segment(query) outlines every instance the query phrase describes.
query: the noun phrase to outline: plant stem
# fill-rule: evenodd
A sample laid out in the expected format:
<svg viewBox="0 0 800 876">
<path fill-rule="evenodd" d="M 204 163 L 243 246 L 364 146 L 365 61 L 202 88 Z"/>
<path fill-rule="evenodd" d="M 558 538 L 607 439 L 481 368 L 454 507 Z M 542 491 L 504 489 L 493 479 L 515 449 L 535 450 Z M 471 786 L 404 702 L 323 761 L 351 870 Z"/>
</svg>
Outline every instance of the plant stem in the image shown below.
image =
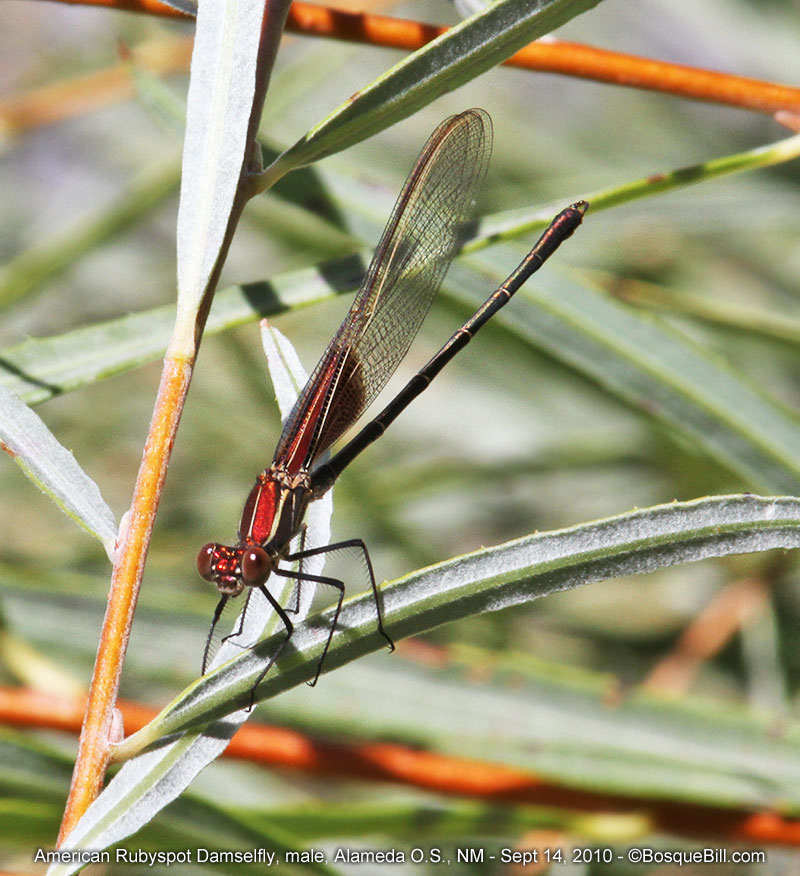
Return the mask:
<svg viewBox="0 0 800 876">
<path fill-rule="evenodd" d="M 530 44 L 505 61 L 506 65 L 664 93 L 690 99 L 739 107 L 771 115 L 783 111 L 800 114 L 800 88 L 621 53 L 576 43 L 549 40 Z M 303 34 L 412 51 L 420 48 L 449 29 L 444 26 L 372 14 L 356 13 L 295 1 L 289 11 L 286 30 Z M 103 6 L 171 17 L 185 17 L 182 13 L 155 0 L 61 0 L 61 2 Z"/>
<path fill-rule="evenodd" d="M 109 760 L 112 724 L 116 709 L 115 705 L 123 661 L 157 509 L 166 476 L 169 457 L 192 373 L 192 364 L 186 357 L 166 357 L 152 419 L 130 509 L 121 529 L 103 626 L 90 688 L 76 763 L 58 841 L 62 842 L 97 795 L 101 787 Z"/>
</svg>

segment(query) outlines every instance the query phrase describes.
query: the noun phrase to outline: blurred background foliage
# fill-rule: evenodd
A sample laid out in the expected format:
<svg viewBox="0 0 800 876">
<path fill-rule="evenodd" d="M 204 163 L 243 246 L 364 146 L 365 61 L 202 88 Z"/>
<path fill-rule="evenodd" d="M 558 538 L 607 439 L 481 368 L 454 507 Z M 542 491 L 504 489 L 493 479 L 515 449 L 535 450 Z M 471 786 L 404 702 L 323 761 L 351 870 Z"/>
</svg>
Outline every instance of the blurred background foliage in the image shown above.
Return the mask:
<svg viewBox="0 0 800 876">
<path fill-rule="evenodd" d="M 757 489 L 639 411 L 517 339 L 500 323 L 487 330 L 344 476 L 335 489 L 334 538 L 364 538 L 380 580 L 481 546 L 675 499 Z M 546 678 L 567 672 L 626 691 L 650 681 L 664 694 L 781 722 L 795 718 L 800 667 L 796 562 L 792 556 L 758 555 L 679 567 L 627 580 L 612 580 L 435 630 L 421 647 L 380 654 L 260 708 L 259 716 L 328 737 L 379 736 L 368 720 L 336 721 L 356 705 L 368 715 L 372 683 L 408 688 L 406 723 L 414 725 L 414 682 L 430 693 L 444 680 L 506 684 L 498 675 L 511 660 L 523 677 Z M 760 115 L 551 75 L 498 68 L 325 164 L 375 186 L 375 211 L 363 221 L 381 223 L 420 147 L 441 118 L 470 106 L 483 106 L 494 118 L 495 146 L 480 213 L 574 199 L 591 191 L 748 149 L 787 136 L 784 128 Z M 800 398 L 797 340 L 770 338 L 747 321 L 721 327 L 684 312 L 679 294 L 724 308 L 735 305 L 794 320 L 800 316 L 798 170 L 793 163 L 678 190 L 589 216 L 555 265 L 591 271 L 614 293 L 635 293 L 645 282 L 678 302 L 663 318 L 793 409 Z M 196 676 L 216 593 L 195 573 L 194 554 L 205 541 L 232 537 L 253 477 L 269 462 L 280 428 L 256 327 L 252 323 L 205 340 L 174 453 L 122 681 L 121 696 L 160 706 Z M 0 159 L 0 251 L 4 264 L 123 202 L 132 181 L 179 153 L 181 132 L 135 98 L 3 138 Z M 58 668 L 60 688 L 89 679 L 108 581 L 108 565 L 100 546 L 72 524 L 8 460 L 0 468 L 0 596 L 6 640 L 23 642 Z M 558 33 L 564 39 L 779 82 L 800 82 L 797 9 L 791 2 L 608 0 Z M 122 233 L 98 246 L 87 245 L 73 264 L 1 306 L 0 348 L 173 302 L 177 188 Z M 119 46 L 189 37 L 194 25 L 99 9 L 5 0 L 0 13 L 0 93 L 6 96 L 118 63 Z M 38 413 L 96 481 L 118 515 L 127 507 L 159 374 L 156 361 L 38 406 Z M 394 51 L 286 36 L 265 106 L 264 126 L 277 145 L 286 146 L 401 56 Z M 359 217 L 337 230 L 271 192 L 247 207 L 219 287 L 259 280 L 376 243 L 358 238 Z M 329 807 L 449 805 L 416 791 L 286 775 L 221 762 L 208 769 L 192 789 L 222 804 L 264 807 L 303 804 L 311 822 Z M 66 790 L 68 771 L 52 750 L 30 769 L 43 779 L 39 816 L 14 807 L 21 793 L 5 773 L 4 788 L 21 833 L 0 832 L 9 854 L 53 836 L 48 819 Z M 350 300 L 297 309 L 274 319 L 311 369 Z M 389 392 L 421 365 L 467 314 L 442 295 Z M 457 20 L 448 3 L 394 5 L 388 13 L 442 23 Z M 12 661 L 0 665 L 2 683 L 36 683 L 37 663 Z M 485 834 L 518 838 L 521 828 L 507 811 Z M 152 842 L 179 846 L 174 810 Z M 47 733 L 43 744 L 70 753 L 75 740 Z M 337 828 L 340 837 L 372 832 L 357 819 Z M 182 101 L 187 78 L 174 75 L 165 84 Z M 777 852 L 764 872 L 787 872 L 788 858 Z M 505 246 L 508 270 L 517 262 L 517 244 Z"/>
</svg>

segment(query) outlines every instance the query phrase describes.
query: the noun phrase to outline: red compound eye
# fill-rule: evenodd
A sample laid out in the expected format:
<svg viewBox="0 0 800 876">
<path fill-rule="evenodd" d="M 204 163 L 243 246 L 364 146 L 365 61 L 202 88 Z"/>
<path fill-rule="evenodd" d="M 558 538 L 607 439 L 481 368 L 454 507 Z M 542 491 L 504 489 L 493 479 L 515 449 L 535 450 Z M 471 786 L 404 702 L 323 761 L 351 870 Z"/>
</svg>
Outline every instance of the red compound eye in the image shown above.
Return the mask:
<svg viewBox="0 0 800 876">
<path fill-rule="evenodd" d="M 261 547 L 254 547 L 246 550 L 243 554 L 241 559 L 242 581 L 248 586 L 256 586 L 263 583 L 268 577 L 272 569 L 270 560 L 266 552 Z"/>
<path fill-rule="evenodd" d="M 204 546 L 198 553 L 196 562 L 198 571 L 201 577 L 208 581 L 214 581 L 214 575 L 212 567 L 212 563 L 215 550 L 215 546 L 212 542 Z"/>
</svg>

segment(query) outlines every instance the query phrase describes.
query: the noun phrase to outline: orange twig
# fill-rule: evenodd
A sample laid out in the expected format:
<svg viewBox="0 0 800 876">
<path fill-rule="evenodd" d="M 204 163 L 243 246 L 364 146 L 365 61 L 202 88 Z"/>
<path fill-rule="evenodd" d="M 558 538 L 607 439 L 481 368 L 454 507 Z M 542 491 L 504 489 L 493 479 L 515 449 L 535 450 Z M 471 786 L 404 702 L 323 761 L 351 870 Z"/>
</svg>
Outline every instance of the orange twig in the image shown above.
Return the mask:
<svg viewBox="0 0 800 876">
<path fill-rule="evenodd" d="M 800 846 L 800 820 L 792 820 L 770 811 L 756 813 L 710 806 L 573 790 L 542 779 L 533 773 L 506 766 L 412 749 L 396 744 L 347 745 L 322 742 L 290 729 L 249 723 L 236 733 L 224 755 L 275 767 L 296 769 L 319 775 L 337 776 L 377 782 L 393 781 L 445 794 L 464 795 L 513 804 L 523 803 L 595 812 L 635 810 L 649 818 L 653 829 L 688 836 L 714 836 L 730 840 Z M 77 700 L 63 700 L 26 690 L 0 687 L 0 721 L 17 726 L 33 726 L 77 732 L 81 725 L 82 703 Z M 134 703 L 118 701 L 128 733 L 139 729 L 157 714 L 157 710 Z"/>
<path fill-rule="evenodd" d="M 505 61 L 505 65 L 544 72 L 560 73 L 580 78 L 672 94 L 683 97 L 737 106 L 771 114 L 783 110 L 800 111 L 800 89 L 611 51 L 575 43 L 547 40 L 530 44 Z M 352 13 L 301 2 L 293 2 L 287 22 L 287 29 L 305 34 L 411 50 L 416 50 L 447 31 L 445 27 L 374 15 Z"/>
<path fill-rule="evenodd" d="M 158 503 L 166 475 L 167 463 L 191 377 L 190 363 L 169 358 L 165 359 L 159 391 L 129 514 L 121 528 L 104 621 L 88 698 L 76 763 L 58 842 L 64 840 L 101 788 L 109 758 L 112 727 L 123 657 L 126 649 Z"/>
<path fill-rule="evenodd" d="M 189 17 L 170 6 L 155 0 L 59 0 L 59 2 L 74 5 L 98 6 L 133 12 L 157 15 L 163 17 L 185 18 Z"/>
<path fill-rule="evenodd" d="M 575 43 L 552 40 L 532 43 L 507 60 L 506 65 L 665 93 L 685 98 L 729 105 L 773 115 L 781 110 L 800 114 L 800 88 L 620 53 Z M 376 15 L 350 12 L 298 1 L 292 4 L 287 21 L 287 30 L 304 34 L 408 50 L 416 50 L 447 31 L 447 27 Z M 83 3 L 174 17 L 182 15 L 155 0 L 61 0 L 70 3 Z"/>
</svg>

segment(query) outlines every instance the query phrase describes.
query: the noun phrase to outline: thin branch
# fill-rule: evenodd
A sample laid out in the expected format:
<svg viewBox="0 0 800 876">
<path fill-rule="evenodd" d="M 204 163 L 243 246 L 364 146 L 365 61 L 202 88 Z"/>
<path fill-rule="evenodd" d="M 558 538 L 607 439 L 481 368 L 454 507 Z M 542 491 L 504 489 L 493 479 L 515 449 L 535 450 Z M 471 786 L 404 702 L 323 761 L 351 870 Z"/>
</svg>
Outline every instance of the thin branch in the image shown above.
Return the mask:
<svg viewBox="0 0 800 876">
<path fill-rule="evenodd" d="M 111 736 L 123 659 L 127 645 L 147 553 L 172 446 L 191 378 L 191 365 L 188 361 L 166 357 L 150 428 L 130 510 L 121 530 L 103 624 L 69 797 L 66 806 L 58 841 L 62 842 L 100 791 L 109 760 Z"/>
<path fill-rule="evenodd" d="M 687 98 L 731 105 L 771 114 L 783 110 L 800 111 L 800 89 L 753 79 L 655 60 L 554 39 L 530 44 L 505 61 L 505 65 L 543 72 L 559 73 L 600 82 L 657 91 Z M 305 34 L 388 47 L 416 50 L 447 31 L 446 27 L 381 16 L 348 12 L 300 2 L 293 2 L 287 22 L 287 30 Z"/>
<path fill-rule="evenodd" d="M 733 106 L 772 115 L 779 112 L 800 113 L 800 88 L 601 49 L 576 43 L 549 40 L 533 42 L 503 63 L 510 66 L 542 72 L 556 73 L 605 83 L 654 91 L 690 99 Z M 448 27 L 377 15 L 351 12 L 295 1 L 290 8 L 286 30 L 302 34 L 414 51 L 447 31 Z M 186 17 L 180 12 L 155 0 L 60 0 L 67 3 L 103 6 L 170 17 Z"/>
</svg>

